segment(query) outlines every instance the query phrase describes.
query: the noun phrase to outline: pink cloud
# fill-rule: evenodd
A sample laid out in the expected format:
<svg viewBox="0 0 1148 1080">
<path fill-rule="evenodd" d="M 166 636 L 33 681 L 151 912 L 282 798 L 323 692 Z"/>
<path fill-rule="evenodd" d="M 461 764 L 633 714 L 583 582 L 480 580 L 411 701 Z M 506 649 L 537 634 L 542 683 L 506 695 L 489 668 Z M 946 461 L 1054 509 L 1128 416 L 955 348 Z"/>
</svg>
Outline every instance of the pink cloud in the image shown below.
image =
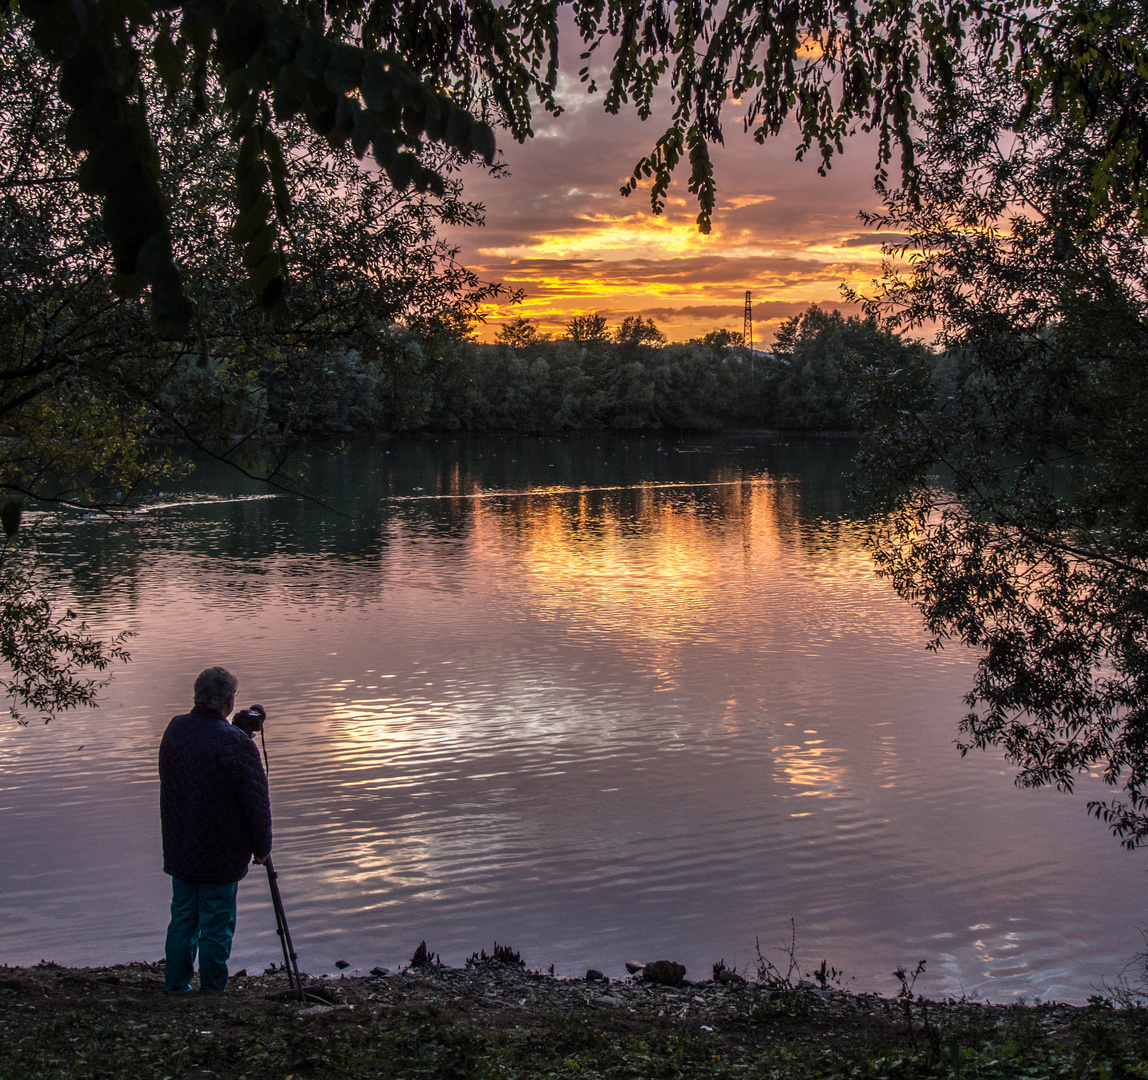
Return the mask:
<svg viewBox="0 0 1148 1080">
<path fill-rule="evenodd" d="M 710 236 L 700 236 L 694 223 L 697 211 L 683 173 L 673 184 L 665 214 L 654 218 L 643 190 L 623 199 L 618 189 L 661 130 L 656 118 L 643 125 L 632 113 L 614 117 L 602 112 L 599 99 L 580 96 L 576 87 L 567 91 L 568 110 L 559 118 L 538 117 L 535 138 L 525 144 L 501 143 L 510 174 L 498 180 L 476 171 L 466 175 L 468 197 L 486 204 L 485 228 L 451 231 L 448 238 L 460 247 L 462 260 L 486 277 L 522 288 L 527 297 L 519 309 L 491 309 L 482 337 L 490 340 L 502 319 L 526 315 L 554 333 L 573 315 L 598 311 L 614 321 L 633 314 L 654 318 L 672 338 L 684 339 L 723 325 L 740 329 L 745 290 L 753 291 L 755 340 L 767 340 L 778 322 L 815 302 L 844 309 L 839 284 L 863 285 L 879 272 L 881 237 L 865 231 L 857 212 L 878 205 L 872 186 L 875 147 L 858 139 L 823 178 L 817 174 L 815 161 L 794 162 L 796 135 L 761 146 L 731 125 L 724 145 L 713 149 L 719 202 Z"/>
</svg>

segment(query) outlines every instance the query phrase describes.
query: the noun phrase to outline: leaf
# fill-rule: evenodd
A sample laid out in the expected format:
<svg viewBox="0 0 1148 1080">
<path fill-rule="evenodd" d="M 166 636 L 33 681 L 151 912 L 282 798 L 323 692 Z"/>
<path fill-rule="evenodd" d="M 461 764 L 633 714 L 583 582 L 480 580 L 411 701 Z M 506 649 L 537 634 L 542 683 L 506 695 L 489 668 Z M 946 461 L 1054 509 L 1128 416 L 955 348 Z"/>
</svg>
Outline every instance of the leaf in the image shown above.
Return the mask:
<svg viewBox="0 0 1148 1080">
<path fill-rule="evenodd" d="M 425 109 L 424 89 L 422 82 L 401 67 L 393 65 L 391 72 L 393 85 L 392 94 L 402 108 Z"/>
<path fill-rule="evenodd" d="M 273 108 L 276 119 L 283 121 L 293 118 L 303 107 L 307 92 L 307 85 L 305 77 L 295 64 L 284 64 L 275 83 L 273 91 Z"/>
<path fill-rule="evenodd" d="M 97 142 L 101 129 L 100 116 L 94 109 L 73 109 L 67 121 L 64 138 L 66 147 L 73 152 L 88 150 Z"/>
<path fill-rule="evenodd" d="M 493 165 L 496 153 L 496 145 L 494 131 L 487 123 L 478 122 L 473 125 L 471 140 L 474 151 L 480 155 L 488 165 Z"/>
<path fill-rule="evenodd" d="M 331 48 L 324 36 L 316 30 L 308 29 L 303 32 L 299 48 L 295 57 L 295 62 L 301 71 L 308 79 L 317 81 L 323 79 Z"/>
<path fill-rule="evenodd" d="M 275 224 L 266 221 L 243 250 L 242 257 L 243 264 L 249 271 L 263 262 L 272 251 L 274 246 L 276 231 Z"/>
<path fill-rule="evenodd" d="M 379 127 L 372 140 L 373 152 L 376 161 L 381 168 L 388 170 L 395 157 L 397 149 L 396 141 L 392 132 L 385 128 Z"/>
<path fill-rule="evenodd" d="M 424 130 L 425 124 L 425 103 L 421 100 L 415 105 L 403 106 L 401 114 L 401 126 L 409 141 L 413 143 L 420 137 Z"/>
<path fill-rule="evenodd" d="M 65 56 L 74 53 L 83 33 L 72 6 L 63 0 L 53 0 L 53 2 L 45 5 L 34 18 L 32 37 L 37 47 L 45 56 Z"/>
<path fill-rule="evenodd" d="M 225 72 L 244 68 L 256 53 L 262 41 L 264 22 L 263 10 L 255 0 L 232 0 L 216 30 L 215 54 Z"/>
<path fill-rule="evenodd" d="M 22 501 L 10 498 L 5 501 L 0 509 L 0 523 L 6 536 L 10 538 L 14 537 L 20 528 L 24 506 Z"/>
<path fill-rule="evenodd" d="M 360 109 L 355 114 L 352 132 L 352 148 L 356 158 L 361 161 L 375 134 L 378 126 L 374 117 L 369 113 Z"/>
<path fill-rule="evenodd" d="M 348 135 L 353 132 L 360 109 L 358 103 L 347 97 L 340 97 L 336 105 L 335 124 L 340 131 Z"/>
<path fill-rule="evenodd" d="M 99 129 L 100 141 L 90 150 L 77 171 L 77 181 L 80 190 L 87 194 L 104 194 L 123 176 L 132 162 L 134 143 L 133 133 L 127 125 L 105 125 Z"/>
<path fill-rule="evenodd" d="M 401 192 L 410 186 L 415 167 L 417 163 L 413 155 L 404 151 L 393 155 L 385 167 L 394 188 Z M 378 140 L 376 140 L 376 157 L 378 153 Z"/>
<path fill-rule="evenodd" d="M 322 75 L 323 79 L 328 87 L 337 94 L 345 94 L 358 89 L 364 64 L 363 54 L 361 50 L 347 44 L 338 44 L 332 48 Z"/>
<path fill-rule="evenodd" d="M 286 163 L 281 143 L 277 135 L 269 127 L 261 126 L 259 130 L 259 139 L 264 156 L 273 174 L 286 175 Z"/>
<path fill-rule="evenodd" d="M 317 134 L 325 135 L 334 127 L 337 103 L 336 95 L 322 82 L 313 80 L 308 83 L 308 96 L 305 103 L 305 116 L 308 124 Z"/>
<path fill-rule="evenodd" d="M 262 48 L 263 55 L 274 64 L 281 65 L 291 64 L 295 59 L 301 40 L 300 30 L 292 20 L 277 13 L 271 13 L 268 18 L 264 33 Z"/>
<path fill-rule="evenodd" d="M 270 279 L 258 294 L 258 302 L 261 309 L 265 311 L 271 311 L 279 307 L 285 296 L 287 281 L 280 273 Z"/>
<path fill-rule="evenodd" d="M 425 131 L 427 138 L 437 142 L 443 139 L 452 110 L 451 103 L 444 98 L 434 96 L 428 103 L 425 115 Z"/>
<path fill-rule="evenodd" d="M 281 264 L 278 251 L 269 250 L 259 263 L 253 265 L 249 271 L 249 285 L 258 296 L 274 278 L 281 275 Z"/>
<path fill-rule="evenodd" d="M 117 273 L 112 276 L 111 285 L 114 294 L 122 299 L 133 299 L 139 296 L 146 288 L 146 282 L 139 274 L 127 274 Z"/>
<path fill-rule="evenodd" d="M 246 131 L 241 142 L 235 168 L 236 176 L 241 179 L 250 172 L 260 161 L 262 157 L 262 144 L 259 129 L 252 124 Z"/>
<path fill-rule="evenodd" d="M 145 230 L 151 201 L 148 197 L 148 193 L 135 184 L 126 182 L 118 185 L 108 194 L 103 203 L 101 218 L 112 248 L 113 264 L 116 272 L 127 274 L 136 274 L 136 259 L 141 245 L 147 234 Z"/>
<path fill-rule="evenodd" d="M 191 304 L 181 293 L 172 304 L 160 303 L 153 291 L 152 321 L 158 335 L 163 338 L 178 340 L 186 336 L 190 325 L 192 313 Z"/>
<path fill-rule="evenodd" d="M 163 230 L 156 230 L 150 234 L 140 247 L 136 260 L 136 273 L 149 283 L 155 283 L 163 277 L 166 270 L 172 266 L 172 251 L 170 239 Z"/>
<path fill-rule="evenodd" d="M 367 58 L 362 69 L 360 90 L 368 108 L 382 114 L 389 108 L 392 97 L 393 84 L 391 76 L 382 58 L 375 55 Z"/>
<path fill-rule="evenodd" d="M 241 177 L 237 177 L 236 202 L 241 212 L 254 204 L 259 198 L 268 177 L 268 166 L 260 159 Z"/>
<path fill-rule="evenodd" d="M 445 141 L 451 146 L 466 154 L 470 152 L 472 145 L 472 134 L 473 122 L 468 112 L 460 108 L 455 108 L 451 112 L 445 131 Z"/>
<path fill-rule="evenodd" d="M 265 189 L 252 205 L 238 214 L 231 230 L 232 239 L 241 246 L 249 243 L 266 224 L 272 210 L 272 198 Z"/>
<path fill-rule="evenodd" d="M 285 176 L 272 168 L 271 175 L 272 191 L 276 217 L 280 224 L 287 226 L 290 218 L 291 206 L 290 194 L 286 184 Z"/>
<path fill-rule="evenodd" d="M 157 33 L 152 52 L 156 70 L 169 92 L 175 94 L 181 89 L 185 72 L 186 47 L 181 47 L 182 43 L 178 44 L 170 37 L 170 28 L 161 28 Z"/>
<path fill-rule="evenodd" d="M 287 226 L 290 216 L 291 199 L 287 184 L 287 167 L 279 138 L 269 129 L 264 127 L 261 131 L 261 140 L 272 185 L 273 201 L 276 217 L 280 224 Z"/>
</svg>

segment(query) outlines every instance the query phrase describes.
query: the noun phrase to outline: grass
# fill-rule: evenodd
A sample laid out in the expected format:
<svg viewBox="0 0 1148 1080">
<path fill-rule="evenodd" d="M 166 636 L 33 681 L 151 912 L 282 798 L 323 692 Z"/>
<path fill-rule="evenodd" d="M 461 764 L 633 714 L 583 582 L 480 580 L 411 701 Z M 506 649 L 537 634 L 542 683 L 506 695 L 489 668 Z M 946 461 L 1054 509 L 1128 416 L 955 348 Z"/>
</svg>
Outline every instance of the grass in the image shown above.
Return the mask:
<svg viewBox="0 0 1148 1080">
<path fill-rule="evenodd" d="M 682 991 L 614 983 L 598 988 L 491 963 L 460 970 L 430 967 L 382 978 L 327 981 L 337 1006 L 305 1009 L 292 1000 L 281 972 L 242 981 L 224 998 L 167 999 L 156 966 L 142 965 L 75 971 L 52 967 L 0 970 L 0 1079 L 131 1080 L 366 1078 L 445 1080 L 535 1080 L 539 1078 L 700 1078 L 847 1078 L 889 1080 L 938 1077 L 1091 1080 L 1148 1080 L 1148 1012 L 1098 999 L 1083 1008 L 1055 1005 L 990 1006 L 966 1002 L 911 1001 L 907 1020 L 902 1001 L 832 990 L 698 987 Z"/>
</svg>

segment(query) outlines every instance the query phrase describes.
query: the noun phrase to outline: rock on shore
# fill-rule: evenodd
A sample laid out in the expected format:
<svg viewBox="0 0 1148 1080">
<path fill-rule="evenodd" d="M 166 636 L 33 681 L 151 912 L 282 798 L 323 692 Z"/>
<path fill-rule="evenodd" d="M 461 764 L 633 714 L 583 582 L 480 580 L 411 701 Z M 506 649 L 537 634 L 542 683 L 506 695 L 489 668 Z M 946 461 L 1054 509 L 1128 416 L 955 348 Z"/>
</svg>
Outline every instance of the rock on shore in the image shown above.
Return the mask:
<svg viewBox="0 0 1148 1080">
<path fill-rule="evenodd" d="M 156 1079 L 268 1080 L 293 1075 L 313 1080 L 366 1076 L 379 1080 L 436 1080 L 448 1076 L 498 1076 L 500 1080 L 536 1080 L 540 1076 L 579 1076 L 581 1080 L 641 1080 L 670 1075 L 687 1080 L 742 1080 L 746 1077 L 1002 1077 L 1071 1076 L 1076 1080 L 1107 1080 L 1143 1076 L 1148 1020 L 1142 1012 L 1062 1005 L 1014 1006 L 894 999 L 821 987 L 714 980 L 669 986 L 638 975 L 620 980 L 553 977 L 489 958 L 457 969 L 430 962 L 398 972 L 306 979 L 307 1000 L 301 1002 L 281 969 L 236 977 L 225 995 L 164 995 L 162 963 L 70 970 L 53 965 L 0 969 L 0 1071 L 5 1080 Z M 1009 1048 L 1009 1071 L 999 1071 L 1001 1047 Z"/>
</svg>

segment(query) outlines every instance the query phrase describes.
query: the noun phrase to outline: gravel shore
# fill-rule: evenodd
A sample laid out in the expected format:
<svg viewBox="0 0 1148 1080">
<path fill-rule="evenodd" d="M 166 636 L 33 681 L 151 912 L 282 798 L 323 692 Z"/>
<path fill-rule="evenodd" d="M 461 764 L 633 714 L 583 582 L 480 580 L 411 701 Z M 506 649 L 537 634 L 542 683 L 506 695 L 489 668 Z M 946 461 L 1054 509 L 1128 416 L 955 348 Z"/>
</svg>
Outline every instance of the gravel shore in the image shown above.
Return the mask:
<svg viewBox="0 0 1148 1080">
<path fill-rule="evenodd" d="M 884 997 L 815 986 L 708 981 L 670 987 L 642 980 L 569 980 L 495 961 L 480 961 L 459 969 L 431 964 L 371 976 L 306 979 L 307 1001 L 300 1001 L 281 970 L 235 975 L 225 996 L 163 994 L 163 963 L 72 969 L 45 964 L 30 968 L 0 968 L 0 1076 L 7 1080 L 46 1077 L 236 1077 L 378 1076 L 383 1077 L 536 1077 L 580 1073 L 600 1077 L 860 1076 L 973 1076 L 1148 1078 L 1148 1021 L 1143 1010 L 1113 1008 L 1111 1003 L 1015 1005 Z"/>
</svg>

